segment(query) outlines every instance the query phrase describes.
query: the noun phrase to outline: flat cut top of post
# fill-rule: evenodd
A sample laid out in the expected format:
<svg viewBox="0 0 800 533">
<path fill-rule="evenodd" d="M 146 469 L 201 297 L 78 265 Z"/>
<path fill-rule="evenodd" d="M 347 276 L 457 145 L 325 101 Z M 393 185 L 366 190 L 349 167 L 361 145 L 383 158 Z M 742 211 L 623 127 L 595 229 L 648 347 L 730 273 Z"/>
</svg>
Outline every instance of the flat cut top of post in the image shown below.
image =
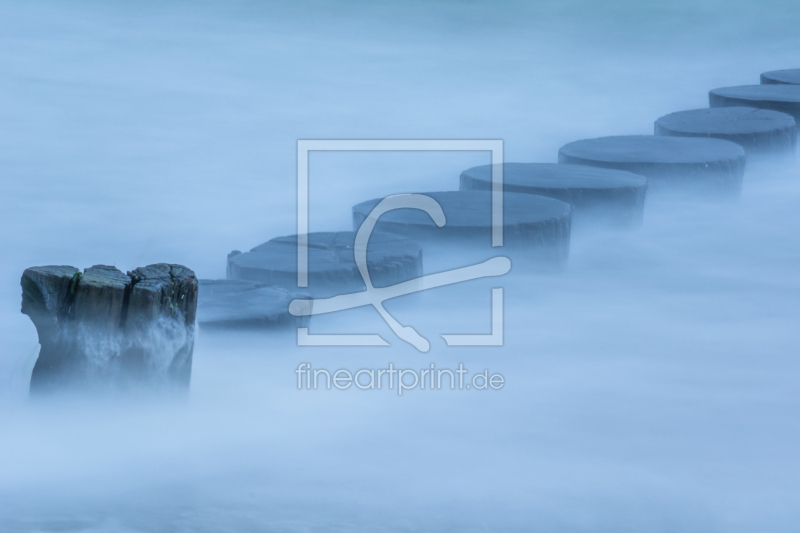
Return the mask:
<svg viewBox="0 0 800 533">
<path fill-rule="evenodd" d="M 703 164 L 740 159 L 745 155 L 742 147 L 729 141 L 707 138 L 674 137 L 647 135 L 636 136 L 615 136 L 575 141 L 560 148 L 559 154 L 573 160 L 595 161 L 609 163 L 688 164 Z"/>
<path fill-rule="evenodd" d="M 647 181 L 645 177 L 627 171 L 577 165 L 546 163 L 505 163 L 503 167 L 504 187 L 527 187 L 543 189 L 614 189 L 646 186 Z M 484 182 L 488 184 L 492 182 L 492 165 L 484 165 L 471 168 L 462 173 L 462 178 Z"/>
<path fill-rule="evenodd" d="M 789 129 L 796 127 L 794 118 L 790 115 L 777 111 L 747 107 L 719 107 L 691 110 L 678 112 L 663 116 L 656 121 L 657 126 L 669 131 L 689 134 L 732 135 L 767 133 Z"/>
<path fill-rule="evenodd" d="M 492 193 L 487 191 L 448 191 L 442 192 L 419 193 L 437 200 L 447 218 L 445 227 L 456 228 L 472 228 L 479 229 L 492 227 Z M 572 212 L 569 204 L 547 197 L 527 194 L 506 192 L 503 196 L 503 221 L 505 227 L 546 221 L 567 216 Z M 383 214 L 379 222 L 399 223 L 420 226 L 435 226 L 434 222 L 426 212 L 416 209 L 397 209 Z M 366 217 L 382 199 L 374 199 L 353 206 L 354 214 Z"/>
<path fill-rule="evenodd" d="M 758 102 L 777 102 L 795 104 L 800 104 L 800 86 L 781 84 L 777 85 L 769 84 L 764 85 L 749 85 L 718 88 L 710 91 L 710 95 L 734 100 Z"/>
<path fill-rule="evenodd" d="M 800 69 L 786 69 L 784 70 L 778 70 L 766 72 L 761 75 L 761 84 L 781 84 L 800 85 Z"/>
<path fill-rule="evenodd" d="M 340 270 L 350 270 L 355 267 L 354 250 L 355 232 L 317 232 L 308 234 L 309 271 Z M 273 271 L 297 272 L 297 235 L 291 235 L 273 239 L 252 249 L 250 252 L 229 257 L 229 263 L 238 267 L 265 269 Z M 371 234 L 367 251 L 367 264 L 378 264 L 399 257 L 418 257 L 421 252 L 420 246 L 413 241 L 402 236 L 375 231 Z"/>
</svg>

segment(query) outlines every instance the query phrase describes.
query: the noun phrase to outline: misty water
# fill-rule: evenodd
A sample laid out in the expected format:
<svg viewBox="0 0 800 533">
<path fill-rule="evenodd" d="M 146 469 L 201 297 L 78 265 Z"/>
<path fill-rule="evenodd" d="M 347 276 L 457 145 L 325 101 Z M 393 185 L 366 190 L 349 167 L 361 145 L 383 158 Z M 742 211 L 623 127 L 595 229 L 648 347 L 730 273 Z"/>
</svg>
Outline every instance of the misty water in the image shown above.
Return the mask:
<svg viewBox="0 0 800 533">
<path fill-rule="evenodd" d="M 190 396 L 184 400 L 138 395 L 28 400 L 27 388 L 38 345 L 35 328 L 20 311 L 20 277 L 26 266 L 110 264 L 124 271 L 159 261 L 186 265 L 203 278 L 224 278 L 226 255 L 295 231 L 296 139 L 503 139 L 506 162 L 556 162 L 558 147 L 580 138 L 652 133 L 654 119 L 671 112 L 708 106 L 707 92 L 715 87 L 757 83 L 761 71 L 798 67 L 800 5 L 783 1 L 567 2 L 435 2 L 155 3 L 3 2 L 0 6 L 0 249 L 0 530 L 5 531 L 133 532 L 254 531 L 796 531 L 800 518 L 800 397 L 798 391 L 800 332 L 800 182 L 797 167 L 750 166 L 737 203 L 650 196 L 640 230 L 575 230 L 568 267 L 562 272 L 521 272 L 399 299 L 386 305 L 401 322 L 418 328 L 433 344 L 424 354 L 397 339 L 374 310 L 365 308 L 311 319 L 313 333 L 378 333 L 392 344 L 390 348 L 299 348 L 290 332 L 198 332 Z M 352 205 L 387 194 L 457 189 L 461 170 L 489 162 L 488 153 L 312 153 L 310 230 L 349 230 Z M 297 390 L 296 367 L 303 361 L 319 369 L 458 367 L 503 374 L 504 388 L 482 391 Z M 505 347 L 447 348 L 440 333 L 488 333 L 490 287 L 505 286 Z"/>
</svg>

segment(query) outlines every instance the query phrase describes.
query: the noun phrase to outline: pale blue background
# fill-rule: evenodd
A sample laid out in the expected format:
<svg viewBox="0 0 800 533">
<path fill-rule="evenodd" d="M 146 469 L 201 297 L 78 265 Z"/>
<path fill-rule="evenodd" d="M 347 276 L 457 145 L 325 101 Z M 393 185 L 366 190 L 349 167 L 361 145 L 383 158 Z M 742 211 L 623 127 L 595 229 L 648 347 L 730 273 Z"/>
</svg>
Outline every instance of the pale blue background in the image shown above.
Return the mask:
<svg viewBox="0 0 800 533">
<path fill-rule="evenodd" d="M 296 138 L 501 138 L 509 161 L 554 162 L 559 146 L 582 137 L 652 132 L 652 122 L 664 113 L 706 106 L 709 88 L 758 82 L 760 71 L 800 66 L 800 4 L 774 1 L 594 2 L 16 2 L 0 3 L 0 340 L 0 529 L 7 531 L 615 531 L 791 532 L 800 524 L 799 395 L 800 189 L 797 173 L 749 172 L 740 203 L 727 206 L 649 201 L 643 228 L 637 232 L 575 235 L 570 266 L 561 276 L 518 276 L 506 293 L 506 348 L 446 350 L 437 333 L 488 332 L 488 287 L 443 289 L 420 302 L 395 302 L 396 317 L 423 329 L 435 342 L 429 355 L 401 346 L 372 310 L 320 320 L 319 331 L 379 332 L 395 344 L 390 350 L 299 350 L 287 336 L 198 337 L 191 400 L 181 403 L 88 400 L 29 406 L 25 386 L 37 343 L 33 325 L 20 312 L 19 276 L 28 265 L 114 263 L 123 270 L 162 261 L 186 264 L 203 277 L 224 277 L 225 254 L 294 231 Z M 391 192 L 456 188 L 461 169 L 488 162 L 486 154 L 315 154 L 312 158 L 311 229 L 348 229 L 352 204 Z M 414 367 L 464 365 L 504 373 L 508 386 L 496 393 L 419 392 L 402 397 L 374 392 L 297 392 L 293 370 L 302 361 L 333 369 L 385 365 Z"/>
</svg>

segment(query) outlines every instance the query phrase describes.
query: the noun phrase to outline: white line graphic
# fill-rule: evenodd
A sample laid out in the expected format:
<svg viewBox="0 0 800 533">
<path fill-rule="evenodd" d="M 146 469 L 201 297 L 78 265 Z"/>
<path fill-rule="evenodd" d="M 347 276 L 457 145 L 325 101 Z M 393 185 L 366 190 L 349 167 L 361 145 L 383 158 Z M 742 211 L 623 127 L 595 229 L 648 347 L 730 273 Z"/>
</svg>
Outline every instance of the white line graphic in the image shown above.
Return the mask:
<svg viewBox="0 0 800 533">
<path fill-rule="evenodd" d="M 383 306 L 383 302 L 388 299 L 429 289 L 481 278 L 504 275 L 511 270 L 511 262 L 507 257 L 499 256 L 478 264 L 425 276 L 383 288 L 375 288 L 372 284 L 367 265 L 367 244 L 380 216 L 391 210 L 405 208 L 420 209 L 427 213 L 439 228 L 447 222 L 442 208 L 433 198 L 419 194 L 403 194 L 386 197 L 374 208 L 358 230 L 354 246 L 355 261 L 366 287 L 365 291 L 341 295 L 323 299 L 297 299 L 290 302 L 289 311 L 294 316 L 316 315 L 344 310 L 372 304 L 398 337 L 423 352 L 429 351 L 430 343 L 411 326 L 402 326 Z M 493 322 L 491 335 L 442 335 L 448 345 L 460 346 L 473 345 L 502 345 L 502 289 L 493 289 L 492 296 Z M 386 345 L 386 341 L 377 335 L 309 335 L 306 327 L 298 330 L 298 344 L 303 345 L 371 346 Z"/>
<path fill-rule="evenodd" d="M 298 245 L 297 250 L 298 258 L 297 287 L 303 288 L 308 286 L 308 253 L 307 238 L 309 231 L 309 154 L 313 151 L 486 151 L 491 152 L 492 206 L 492 247 L 503 247 L 503 144 L 503 140 L 437 139 L 422 140 L 418 139 L 316 139 L 302 139 L 297 141 L 297 225 Z"/>
</svg>

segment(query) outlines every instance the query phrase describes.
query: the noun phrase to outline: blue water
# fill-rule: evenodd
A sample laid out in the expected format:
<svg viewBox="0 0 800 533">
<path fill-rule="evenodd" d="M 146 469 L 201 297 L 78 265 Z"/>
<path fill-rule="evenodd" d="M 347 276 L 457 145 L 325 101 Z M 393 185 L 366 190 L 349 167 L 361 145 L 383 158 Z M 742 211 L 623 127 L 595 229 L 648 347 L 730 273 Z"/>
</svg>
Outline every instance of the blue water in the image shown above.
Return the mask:
<svg viewBox="0 0 800 533">
<path fill-rule="evenodd" d="M 381 333 L 392 348 L 297 348 L 291 334 L 198 335 L 191 396 L 182 402 L 155 398 L 73 399 L 30 404 L 25 390 L 37 348 L 35 328 L 20 312 L 19 276 L 27 266 L 115 264 L 123 270 L 157 262 L 185 263 L 201 277 L 224 277 L 226 253 L 293 232 L 297 138 L 503 138 L 507 161 L 555 162 L 559 146 L 579 138 L 652 132 L 652 121 L 669 112 L 706 106 L 709 88 L 757 82 L 760 71 L 798 67 L 800 8 L 795 2 L 561 2 L 294 2 L 156 3 L 0 2 L 0 249 L 0 339 L 0 529 L 7 531 L 131 532 L 256 531 L 796 531 L 800 518 L 800 402 L 797 392 L 800 305 L 800 182 L 797 169 L 749 169 L 740 202 L 719 204 L 650 198 L 640 231 L 575 234 L 568 270 L 556 275 L 517 274 L 506 283 L 504 348 L 447 349 L 438 333 L 489 332 L 488 285 L 453 287 L 390 304 L 399 320 L 419 327 L 434 343 L 431 352 L 422 355 L 395 338 L 375 312 L 366 309 L 321 318 L 313 323 L 319 332 Z M 486 154 L 318 154 L 311 158 L 311 229 L 349 230 L 352 204 L 394 192 L 456 189 L 462 169 L 489 162 Z M 295 370 L 302 361 L 319 368 L 464 366 L 504 374 L 505 388 L 489 391 L 297 391 Z"/>
</svg>

